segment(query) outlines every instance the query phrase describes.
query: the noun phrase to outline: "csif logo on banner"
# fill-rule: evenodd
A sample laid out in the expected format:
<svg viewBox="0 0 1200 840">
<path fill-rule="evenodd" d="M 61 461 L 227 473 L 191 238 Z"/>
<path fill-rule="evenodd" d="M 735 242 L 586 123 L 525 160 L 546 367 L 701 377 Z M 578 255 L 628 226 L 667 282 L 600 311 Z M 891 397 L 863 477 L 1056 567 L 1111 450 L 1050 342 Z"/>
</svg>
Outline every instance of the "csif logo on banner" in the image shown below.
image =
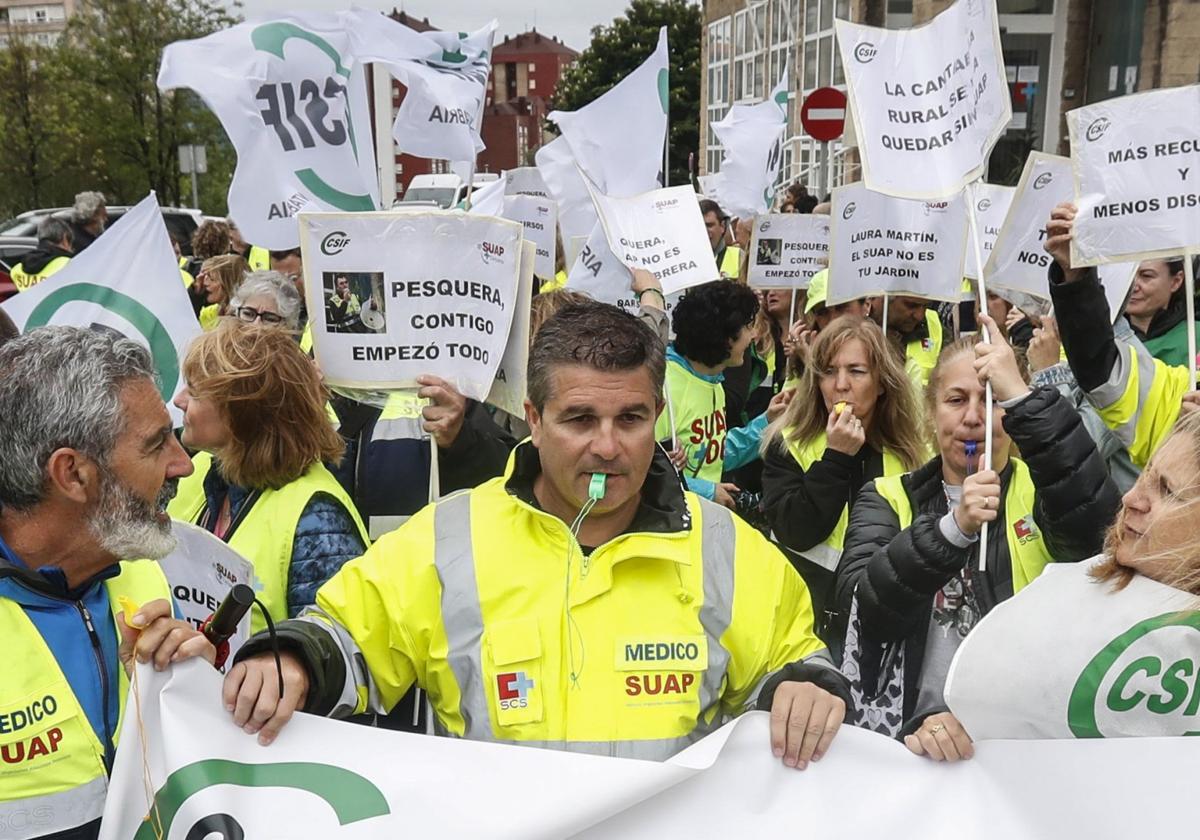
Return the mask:
<svg viewBox="0 0 1200 840">
<path fill-rule="evenodd" d="M 978 212 L 985 212 L 991 207 L 992 203 L 989 198 L 983 198 L 978 202 L 977 207 Z"/>
<path fill-rule="evenodd" d="M 878 51 L 874 44 L 864 41 L 856 45 L 853 53 L 856 60 L 862 64 L 869 64 L 876 56 Z"/>
<path fill-rule="evenodd" d="M 350 243 L 350 237 L 343 231 L 333 231 L 325 236 L 321 242 L 320 247 L 321 252 L 327 256 L 333 256 L 342 252 Z"/>
<path fill-rule="evenodd" d="M 764 220 L 761 224 L 759 228 L 759 232 L 767 232 L 770 228 L 771 224 L 769 220 Z"/>
<path fill-rule="evenodd" d="M 1053 175 L 1049 172 L 1045 172 L 1038 176 L 1033 182 L 1033 189 L 1040 190 L 1049 185 L 1053 180 Z"/>
<path fill-rule="evenodd" d="M 1116 722 L 1124 715 L 1172 717 L 1176 735 L 1200 735 L 1197 716 L 1200 711 L 1200 665 L 1184 654 L 1196 644 L 1187 638 L 1200 631 L 1200 613 L 1193 611 L 1176 611 L 1139 622 L 1108 643 L 1085 667 L 1072 689 L 1067 708 L 1068 726 L 1076 737 L 1106 737 L 1106 731 L 1117 731 Z M 1134 728 L 1127 724 L 1118 728 L 1126 733 Z M 1181 651 L 1178 656 L 1162 654 L 1176 650 Z"/>
<path fill-rule="evenodd" d="M 851 202 L 843 209 L 842 216 L 843 220 L 849 220 L 854 214 L 857 208 L 855 202 Z"/>
<path fill-rule="evenodd" d="M 1103 137 L 1110 126 L 1110 120 L 1106 117 L 1099 117 L 1090 124 L 1086 131 L 1086 137 L 1088 141 L 1093 142 L 1097 141 Z"/>
</svg>

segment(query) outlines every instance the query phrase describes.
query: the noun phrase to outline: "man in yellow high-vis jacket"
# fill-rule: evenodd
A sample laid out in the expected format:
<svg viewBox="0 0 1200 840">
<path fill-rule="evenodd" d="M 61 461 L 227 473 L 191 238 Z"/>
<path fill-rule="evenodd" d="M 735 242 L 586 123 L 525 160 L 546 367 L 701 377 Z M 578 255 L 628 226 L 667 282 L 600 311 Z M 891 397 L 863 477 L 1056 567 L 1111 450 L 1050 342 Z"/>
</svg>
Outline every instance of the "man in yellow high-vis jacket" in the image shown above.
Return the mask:
<svg viewBox="0 0 1200 840">
<path fill-rule="evenodd" d="M 533 435 L 513 452 L 506 475 L 427 507 L 344 568 L 319 591 L 315 610 L 280 625 L 285 691 L 281 702 L 268 641 L 254 636 L 225 680 L 224 700 L 237 722 L 269 744 L 296 708 L 331 716 L 390 709 L 414 681 L 429 692 L 439 731 L 447 736 L 653 760 L 664 760 L 747 709 L 772 710 L 771 747 L 786 765 L 802 768 L 825 753 L 846 711 L 847 684 L 812 631 L 812 607 L 805 585 L 777 549 L 730 512 L 685 490 L 654 436 L 665 366 L 662 344 L 648 328 L 614 307 L 590 301 L 565 308 L 542 326 L 531 350 L 526 411 Z"/>
<path fill-rule="evenodd" d="M 20 262 L 12 268 L 10 275 L 19 293 L 31 288 L 66 266 L 74 254 L 72 225 L 64 220 L 51 216 L 42 220 L 38 226 L 38 243 L 36 248 L 23 256 Z"/>
<path fill-rule="evenodd" d="M 134 657 L 162 669 L 171 662 L 198 654 L 212 661 L 215 652 L 204 636 L 173 615 L 170 590 L 159 565 L 151 560 L 126 559 L 164 557 L 175 545 L 165 507 L 179 478 L 191 472 L 191 462 L 173 435 L 171 421 L 156 387 L 149 351 L 129 340 L 73 327 L 45 327 L 5 343 L 0 350 L 0 417 L 22 419 L 6 426 L 0 438 L 0 635 L 6 647 L 0 689 L 0 836 L 7 838 L 53 837 L 74 840 L 97 837 L 129 682 L 126 669 Z M 122 613 L 126 598 L 135 607 Z"/>
</svg>

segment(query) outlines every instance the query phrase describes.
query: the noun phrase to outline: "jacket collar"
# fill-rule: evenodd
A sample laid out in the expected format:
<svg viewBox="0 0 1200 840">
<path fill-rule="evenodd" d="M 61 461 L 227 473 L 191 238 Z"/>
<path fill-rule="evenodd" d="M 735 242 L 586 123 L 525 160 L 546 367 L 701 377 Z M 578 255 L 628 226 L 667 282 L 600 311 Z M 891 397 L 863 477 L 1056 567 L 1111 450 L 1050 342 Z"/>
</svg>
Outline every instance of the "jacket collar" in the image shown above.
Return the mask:
<svg viewBox="0 0 1200 840">
<path fill-rule="evenodd" d="M 1155 314 L 1144 334 L 1131 324 L 1134 333 L 1142 341 L 1151 340 L 1162 336 L 1169 332 L 1186 318 L 1186 307 L 1184 299 L 1180 296 L 1175 296 L 1171 301 L 1169 305 Z"/>
<path fill-rule="evenodd" d="M 642 488 L 640 504 L 631 524 L 625 533 L 646 533 L 669 534 L 691 531 L 691 516 L 686 502 L 682 480 L 663 449 L 656 445 L 654 456 Z M 530 440 L 525 440 L 513 450 L 506 469 L 504 487 L 507 493 L 537 510 L 542 510 L 533 492 L 534 481 L 542 471 L 539 452 Z"/>
<path fill-rule="evenodd" d="M 688 360 L 675 350 L 673 343 L 668 345 L 666 354 L 668 362 L 674 362 L 682 367 L 691 375 L 706 382 L 717 384 L 724 381 L 724 373 L 720 373 L 713 375 L 702 374 L 696 371 Z"/>
<path fill-rule="evenodd" d="M 9 578 L 16 580 L 25 588 L 36 594 L 63 600 L 82 600 L 97 586 L 104 581 L 120 574 L 121 568 L 118 563 L 114 563 L 75 588 L 68 588 L 66 573 L 59 566 L 45 566 L 35 570 L 29 568 L 12 550 L 4 541 L 0 538 L 0 579 Z"/>
</svg>

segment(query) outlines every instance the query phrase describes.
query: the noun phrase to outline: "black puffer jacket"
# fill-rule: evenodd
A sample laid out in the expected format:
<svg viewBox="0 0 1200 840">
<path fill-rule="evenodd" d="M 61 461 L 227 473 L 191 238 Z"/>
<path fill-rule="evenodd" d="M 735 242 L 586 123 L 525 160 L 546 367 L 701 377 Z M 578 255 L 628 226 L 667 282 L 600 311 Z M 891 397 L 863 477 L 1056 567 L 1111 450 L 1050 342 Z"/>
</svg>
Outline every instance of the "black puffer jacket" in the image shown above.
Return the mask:
<svg viewBox="0 0 1200 840">
<path fill-rule="evenodd" d="M 949 510 L 942 482 L 941 457 L 902 477 L 903 484 L 916 515 L 910 527 L 901 532 L 897 514 L 870 483 L 864 488 L 850 518 L 845 550 L 837 573 L 837 601 L 846 612 L 857 589 L 860 624 L 863 685 L 869 693 L 877 677 L 882 644 L 904 640 L 904 731 L 912 731 L 921 721 L 913 718 L 934 595 L 978 555 L 976 547 L 958 548 L 943 537 L 937 521 Z M 1100 552 L 1106 527 L 1114 520 L 1121 498 L 1075 408 L 1054 388 L 1040 387 L 1006 413 L 1002 423 L 1028 467 L 1036 491 L 1033 518 L 1056 562 L 1077 562 Z M 979 572 L 977 562 L 969 565 L 971 580 L 982 614 L 1013 595 L 1012 567 L 1005 527 L 989 527 L 987 572 Z M 1003 502 L 1012 473 L 1011 463 L 1001 472 L 1002 500 L 997 522 L 1005 522 Z"/>
</svg>

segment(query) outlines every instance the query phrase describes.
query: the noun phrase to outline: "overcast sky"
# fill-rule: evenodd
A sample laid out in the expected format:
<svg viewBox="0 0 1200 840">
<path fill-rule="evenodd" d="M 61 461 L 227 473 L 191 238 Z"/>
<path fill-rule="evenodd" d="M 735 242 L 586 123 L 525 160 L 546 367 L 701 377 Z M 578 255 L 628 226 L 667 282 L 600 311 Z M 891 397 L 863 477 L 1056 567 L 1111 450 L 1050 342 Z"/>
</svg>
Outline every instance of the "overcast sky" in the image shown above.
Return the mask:
<svg viewBox="0 0 1200 840">
<path fill-rule="evenodd" d="M 431 24 L 441 29 L 473 30 L 483 26 L 493 17 L 499 21 L 497 40 L 502 42 L 504 35 L 515 35 L 537 25 L 538 31 L 548 35 L 556 35 L 569 46 L 580 52 L 590 43 L 590 29 L 597 24 L 608 24 L 628 7 L 628 0 L 403 0 L 321 0 L 243 0 L 242 14 L 248 18 L 289 11 L 346 9 L 352 6 L 379 9 L 389 13 L 392 8 L 401 8 L 410 15 L 419 18 L 428 17 Z"/>
</svg>

